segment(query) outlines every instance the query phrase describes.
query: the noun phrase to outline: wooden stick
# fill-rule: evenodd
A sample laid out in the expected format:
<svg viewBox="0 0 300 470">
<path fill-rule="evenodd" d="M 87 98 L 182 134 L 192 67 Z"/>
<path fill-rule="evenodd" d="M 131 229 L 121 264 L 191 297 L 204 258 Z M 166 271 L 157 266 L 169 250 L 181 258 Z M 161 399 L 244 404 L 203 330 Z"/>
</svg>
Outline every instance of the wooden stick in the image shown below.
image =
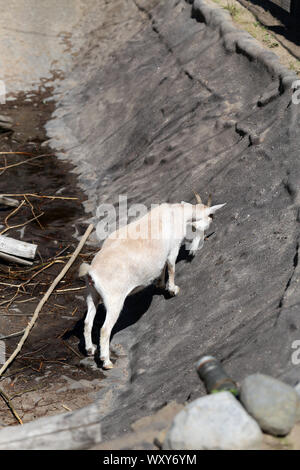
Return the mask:
<svg viewBox="0 0 300 470">
<path fill-rule="evenodd" d="M 23 423 L 17 412 L 12 404 L 11 400 L 1 388 L 0 391 L 0 395 L 3 399 L 11 411 L 12 413 L 19 423 L 19 424 L 23 424 Z"/>
<path fill-rule="evenodd" d="M 5 222 L 6 227 L 8 227 L 8 222 L 9 218 L 10 218 L 18 212 L 25 203 L 25 200 L 23 200 L 13 211 L 9 213 L 5 219 L 4 224 Z"/>
<path fill-rule="evenodd" d="M 0 251 L 8 254 L 14 256 L 29 259 L 34 259 L 36 255 L 37 245 L 12 238 L 11 237 L 3 236 L 2 237 L 0 233 Z"/>
<path fill-rule="evenodd" d="M 53 154 L 41 154 L 43 155 L 39 155 L 20 162 L 8 165 L 7 165 L 4 167 L 0 167 L 0 170 L 5 170 L 14 167 L 19 166 L 23 164 L 26 164 L 39 158 L 49 156 L 56 156 Z"/>
<path fill-rule="evenodd" d="M 24 334 L 25 330 L 25 329 L 22 330 L 18 332 L 14 333 L 13 333 L 9 335 L 5 336 L 0 336 L 0 339 L 1 341 L 9 338 L 20 336 L 23 334 Z"/>
<path fill-rule="evenodd" d="M 28 196 L 40 198 L 54 199 L 71 200 L 78 200 L 78 198 L 74 197 L 53 196 L 41 195 L 40 195 L 32 193 L 23 193 L 19 194 L 1 194 L 1 196 L 8 197 L 12 196 L 15 197 L 21 197 Z"/>
<path fill-rule="evenodd" d="M 17 207 L 19 204 L 19 202 L 17 200 L 10 198 L 2 196 L 0 196 L 0 204 L 13 207 Z"/>
<path fill-rule="evenodd" d="M 5 261 L 10 261 L 16 263 L 24 265 L 32 266 L 33 262 L 20 258 L 16 257 L 12 255 L 10 255 L 6 253 L 0 252 L 0 258 L 7 260 Z"/>
<path fill-rule="evenodd" d="M 28 324 L 22 337 L 15 350 L 14 351 L 0 369 L 0 377 L 15 358 L 19 353 L 38 317 L 39 313 L 58 283 L 59 283 L 71 266 L 77 257 L 82 248 L 93 229 L 93 224 L 90 224 L 77 247 L 72 256 L 68 262 L 64 267 L 59 275 L 55 279 L 39 303 L 34 313 L 32 318 Z"/>
</svg>

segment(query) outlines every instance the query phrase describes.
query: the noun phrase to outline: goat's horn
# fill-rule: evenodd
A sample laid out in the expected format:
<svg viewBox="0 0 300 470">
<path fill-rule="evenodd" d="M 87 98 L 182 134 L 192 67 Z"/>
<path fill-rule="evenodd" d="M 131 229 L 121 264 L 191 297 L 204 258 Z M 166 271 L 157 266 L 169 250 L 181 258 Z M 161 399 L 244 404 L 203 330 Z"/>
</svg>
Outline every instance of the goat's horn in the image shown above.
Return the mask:
<svg viewBox="0 0 300 470">
<path fill-rule="evenodd" d="M 200 195 L 193 190 L 196 200 L 198 204 L 201 204 L 202 202 Z"/>
<path fill-rule="evenodd" d="M 210 207 L 212 202 L 212 195 L 210 194 L 208 198 L 207 205 L 207 207 Z"/>
</svg>

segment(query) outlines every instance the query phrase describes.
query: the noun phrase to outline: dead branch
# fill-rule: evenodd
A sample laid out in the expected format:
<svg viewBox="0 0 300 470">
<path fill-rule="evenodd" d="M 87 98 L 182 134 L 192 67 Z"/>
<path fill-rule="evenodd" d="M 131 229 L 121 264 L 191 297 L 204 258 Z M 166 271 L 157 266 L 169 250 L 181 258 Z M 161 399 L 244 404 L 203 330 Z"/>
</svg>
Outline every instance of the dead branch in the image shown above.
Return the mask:
<svg viewBox="0 0 300 470">
<path fill-rule="evenodd" d="M 20 331 L 9 335 L 4 336 L 0 336 L 0 340 L 2 340 L 14 337 L 21 336 L 25 331 L 25 329 L 24 329 Z"/>
<path fill-rule="evenodd" d="M 0 204 L 13 207 L 17 207 L 19 204 L 19 202 L 17 200 L 10 198 L 2 196 L 0 196 Z"/>
<path fill-rule="evenodd" d="M 42 212 L 42 213 L 23 223 L 12 226 L 10 226 L 6 227 L 3 231 L 0 232 L 0 235 L 2 235 L 8 231 L 8 230 L 16 228 L 22 227 L 30 223 L 35 220 L 37 221 L 37 219 L 44 215 L 44 212 Z"/>
<path fill-rule="evenodd" d="M 12 404 L 11 400 L 5 392 L 1 389 L 0 390 L 0 395 L 3 399 L 11 411 L 12 413 L 19 423 L 19 424 L 23 424 L 23 423 L 17 412 Z"/>
<path fill-rule="evenodd" d="M 74 197 L 55 196 L 41 195 L 36 194 L 32 193 L 24 193 L 20 194 L 1 194 L 0 196 L 9 197 L 23 197 L 28 196 L 40 198 L 52 199 L 71 200 L 78 200 L 78 198 Z"/>
<path fill-rule="evenodd" d="M 5 167 L 0 167 L 0 171 L 2 170 L 4 171 L 11 168 L 19 166 L 23 164 L 27 164 L 30 162 L 43 157 L 54 156 L 56 155 L 52 154 L 43 154 L 41 155 L 35 156 L 27 160 L 23 160 L 23 161 L 8 165 L 4 166 Z"/>
<path fill-rule="evenodd" d="M 6 253 L 0 252 L 0 258 L 5 259 L 5 260 L 13 262 L 24 265 L 32 266 L 33 262 L 20 258 L 10 255 Z"/>
<path fill-rule="evenodd" d="M 13 211 L 8 214 L 4 221 L 6 227 L 8 228 L 9 226 L 8 227 L 8 222 L 9 218 L 10 218 L 18 212 L 25 203 L 25 200 L 23 200 Z"/>
<path fill-rule="evenodd" d="M 43 226 L 38 219 L 37 214 L 36 216 L 34 208 L 33 206 L 29 199 L 25 194 L 24 197 L 26 201 L 29 205 L 31 209 L 32 214 L 38 223 L 41 229 L 44 230 L 44 227 Z"/>
</svg>

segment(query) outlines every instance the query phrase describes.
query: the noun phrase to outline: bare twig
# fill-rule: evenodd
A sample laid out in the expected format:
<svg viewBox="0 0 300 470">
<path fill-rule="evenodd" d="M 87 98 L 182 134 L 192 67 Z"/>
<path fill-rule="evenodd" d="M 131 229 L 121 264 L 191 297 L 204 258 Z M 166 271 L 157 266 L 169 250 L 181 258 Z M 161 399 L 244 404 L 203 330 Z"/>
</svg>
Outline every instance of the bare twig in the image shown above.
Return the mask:
<svg viewBox="0 0 300 470">
<path fill-rule="evenodd" d="M 12 413 L 19 423 L 19 424 L 23 424 L 23 423 L 17 412 L 12 404 L 11 400 L 5 392 L 1 389 L 0 390 L 0 395 L 3 399 L 11 411 Z"/>
<path fill-rule="evenodd" d="M 23 200 L 13 211 L 8 214 L 4 221 L 4 222 L 7 228 L 8 226 L 9 228 L 8 223 L 8 219 L 12 217 L 12 216 L 18 212 L 25 203 L 25 200 Z"/>
<path fill-rule="evenodd" d="M 73 410 L 67 406 L 63 404 L 62 403 L 62 407 L 68 411 L 70 412 Z"/>
<path fill-rule="evenodd" d="M 25 331 L 25 329 L 24 329 L 20 331 L 9 335 L 4 336 L 0 336 L 0 340 L 2 340 L 14 337 L 21 336 Z"/>
<path fill-rule="evenodd" d="M 52 199 L 71 200 L 78 200 L 78 198 L 74 197 L 53 196 L 44 195 L 40 195 L 32 193 L 23 193 L 19 194 L 1 194 L 1 196 L 8 197 L 23 197 L 28 196 L 40 198 Z"/>
<path fill-rule="evenodd" d="M 78 357 L 81 358 L 81 355 L 76 351 L 66 342 L 62 340 L 62 343 L 69 349 Z"/>
<path fill-rule="evenodd" d="M 24 197 L 26 201 L 30 206 L 32 214 L 36 219 L 41 229 L 44 230 L 44 227 L 43 226 L 38 219 L 37 215 L 35 213 L 34 208 L 28 197 L 25 194 Z"/>
<path fill-rule="evenodd" d="M 19 155 L 34 156 L 34 154 L 33 153 L 23 152 L 17 152 L 9 151 L 7 152 L 0 152 L 0 156 L 1 155 L 16 154 Z"/>
<path fill-rule="evenodd" d="M 13 167 L 15 167 L 19 166 L 23 164 L 26 164 L 39 158 L 45 157 L 48 156 L 56 156 L 53 154 L 44 154 L 36 156 L 35 156 L 27 160 L 23 160 L 23 161 L 8 165 L 4 166 L 5 167 L 0 167 L 0 171 L 2 170 L 4 171 Z"/>
<path fill-rule="evenodd" d="M 70 291 L 76 291 L 86 289 L 86 286 L 81 286 L 83 287 L 76 287 L 72 288 L 60 289 L 56 290 L 56 293 L 60 294 L 63 293 Z"/>
<path fill-rule="evenodd" d="M 42 212 L 42 213 L 23 223 L 12 226 L 6 227 L 1 233 L 0 231 L 0 235 L 2 235 L 8 231 L 8 230 L 16 228 L 22 227 L 30 223 L 35 220 L 36 220 L 43 215 L 44 215 L 44 212 Z"/>
</svg>

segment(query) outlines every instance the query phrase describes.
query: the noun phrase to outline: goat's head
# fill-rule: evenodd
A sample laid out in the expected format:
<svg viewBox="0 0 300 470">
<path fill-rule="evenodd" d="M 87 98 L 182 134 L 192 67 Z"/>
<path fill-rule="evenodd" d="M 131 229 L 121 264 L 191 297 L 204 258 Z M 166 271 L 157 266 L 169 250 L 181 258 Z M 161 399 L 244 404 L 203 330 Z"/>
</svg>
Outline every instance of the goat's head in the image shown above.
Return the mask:
<svg viewBox="0 0 300 470">
<path fill-rule="evenodd" d="M 196 230 L 200 230 L 204 231 L 208 229 L 214 216 L 215 212 L 222 208 L 226 203 L 212 206 L 212 198 L 210 194 L 206 204 L 203 203 L 199 194 L 194 192 L 197 204 L 193 205 L 192 224 Z"/>
</svg>

